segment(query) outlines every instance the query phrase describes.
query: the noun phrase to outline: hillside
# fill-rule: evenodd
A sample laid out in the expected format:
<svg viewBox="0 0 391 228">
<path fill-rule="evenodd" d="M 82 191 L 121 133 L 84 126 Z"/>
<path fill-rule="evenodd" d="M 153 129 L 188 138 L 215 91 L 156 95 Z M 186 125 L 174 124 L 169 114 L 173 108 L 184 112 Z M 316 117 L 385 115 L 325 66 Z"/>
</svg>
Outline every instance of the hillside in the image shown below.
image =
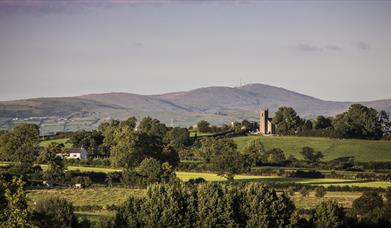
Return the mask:
<svg viewBox="0 0 391 228">
<path fill-rule="evenodd" d="M 215 124 L 220 124 L 242 119 L 257 120 L 259 108 L 269 108 L 272 112 L 281 106 L 291 106 L 302 116 L 306 118 L 312 118 L 318 115 L 332 116 L 347 109 L 352 102 L 342 102 L 326 101 L 277 87 L 261 84 L 250 84 L 240 87 L 208 87 L 187 91 L 156 95 L 140 95 L 128 93 L 114 93 L 92 94 L 75 97 L 57 98 L 39 98 L 0 102 L 0 127 L 9 128 L 20 122 L 32 122 L 43 126 L 51 131 L 86 129 L 93 129 L 101 122 L 112 118 L 123 119 L 133 115 L 139 118 L 146 116 L 151 116 L 173 125 L 188 126 L 200 120 L 205 119 Z M 391 99 L 375 101 L 361 102 L 365 105 L 391 113 Z"/>
</svg>

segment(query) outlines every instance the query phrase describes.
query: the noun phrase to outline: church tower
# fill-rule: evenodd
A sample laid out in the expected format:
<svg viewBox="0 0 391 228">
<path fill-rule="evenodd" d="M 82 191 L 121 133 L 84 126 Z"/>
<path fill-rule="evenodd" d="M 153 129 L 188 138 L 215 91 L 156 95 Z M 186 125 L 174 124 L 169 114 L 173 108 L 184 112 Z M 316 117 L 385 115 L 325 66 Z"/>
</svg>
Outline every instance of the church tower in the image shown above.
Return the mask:
<svg viewBox="0 0 391 228">
<path fill-rule="evenodd" d="M 261 134 L 267 134 L 269 133 L 268 126 L 268 119 L 269 121 L 268 115 L 268 111 L 269 113 L 268 109 L 263 110 L 262 108 L 260 111 L 260 128 L 259 130 Z"/>
</svg>

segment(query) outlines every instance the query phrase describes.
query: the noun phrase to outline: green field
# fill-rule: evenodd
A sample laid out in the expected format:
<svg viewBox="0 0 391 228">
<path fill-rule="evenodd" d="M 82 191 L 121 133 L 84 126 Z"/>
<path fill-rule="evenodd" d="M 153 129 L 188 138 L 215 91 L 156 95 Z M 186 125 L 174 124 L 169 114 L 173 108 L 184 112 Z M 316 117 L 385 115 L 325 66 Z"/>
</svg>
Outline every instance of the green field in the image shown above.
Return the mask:
<svg viewBox="0 0 391 228">
<path fill-rule="evenodd" d="M 64 144 L 65 148 L 71 148 L 72 146 L 72 145 L 69 141 L 68 142 L 69 138 L 62 138 L 64 139 L 59 139 L 47 140 L 41 141 L 39 145 L 43 147 L 47 147 L 48 146 L 52 143 L 54 142 L 57 143 L 62 144 L 60 143 Z"/>
<path fill-rule="evenodd" d="M 98 218 L 104 216 L 112 216 L 114 212 L 105 210 L 108 205 L 121 205 L 129 196 L 142 197 L 146 194 L 146 190 L 142 189 L 115 188 L 93 187 L 95 188 L 79 189 L 62 189 L 40 190 L 34 190 L 28 191 L 27 195 L 30 203 L 33 203 L 40 200 L 45 197 L 56 196 L 67 199 L 69 201 L 76 207 L 85 206 L 99 206 L 103 208 L 103 210 L 90 212 L 82 211 L 77 212 L 78 216 L 82 217 L 86 217 L 90 219 Z M 346 207 L 351 207 L 352 201 L 360 196 L 363 193 L 357 192 L 329 192 L 322 198 L 316 198 L 314 192 L 310 192 L 309 196 L 303 197 L 297 192 L 291 198 L 295 203 L 298 208 L 312 208 L 322 200 L 335 200 Z"/>
<path fill-rule="evenodd" d="M 287 156 L 292 155 L 299 159 L 302 159 L 300 152 L 304 146 L 308 146 L 320 151 L 325 155 L 325 160 L 331 160 L 339 157 L 354 156 L 357 161 L 365 162 L 370 161 L 391 161 L 391 141 L 385 141 L 381 140 L 377 141 L 373 140 L 340 139 L 323 138 L 313 137 L 276 136 L 270 137 L 260 136 L 246 136 L 242 137 L 237 137 L 233 140 L 238 144 L 238 148 L 240 149 L 247 144 L 250 140 L 259 139 L 264 145 L 266 149 L 280 148 L 285 152 Z"/>
</svg>

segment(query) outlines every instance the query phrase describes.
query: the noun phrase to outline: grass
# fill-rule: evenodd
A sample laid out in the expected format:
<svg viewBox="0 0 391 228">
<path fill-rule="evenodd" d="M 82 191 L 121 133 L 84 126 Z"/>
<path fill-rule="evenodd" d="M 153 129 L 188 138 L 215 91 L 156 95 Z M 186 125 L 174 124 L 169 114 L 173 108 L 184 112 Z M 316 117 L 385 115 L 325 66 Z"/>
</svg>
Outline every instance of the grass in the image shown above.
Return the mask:
<svg viewBox="0 0 391 228">
<path fill-rule="evenodd" d="M 40 190 L 36 190 L 28 191 L 27 197 L 28 197 L 30 203 L 37 201 L 49 196 L 58 196 L 66 199 L 71 202 L 75 206 L 100 206 L 104 208 L 108 205 L 121 205 L 129 196 L 144 197 L 146 193 L 146 190 L 138 189 L 115 188 L 110 188 L 98 187 L 100 188 L 78 189 L 62 189 Z M 310 192 L 309 196 L 303 197 L 297 192 L 292 196 L 290 197 L 298 208 L 312 208 L 323 200 L 335 200 L 345 207 L 351 207 L 353 200 L 361 196 L 362 193 L 358 192 L 329 192 L 322 198 L 315 197 L 315 192 Z M 105 217 L 109 217 L 114 215 L 114 211 L 103 210 L 99 211 L 79 211 L 76 213 L 79 218 L 86 218 L 93 221 Z"/>
<path fill-rule="evenodd" d="M 89 220 L 87 221 L 94 222 L 98 222 L 98 221 L 103 219 L 104 218 L 108 218 L 116 216 L 114 211 L 108 211 L 104 210 L 102 211 L 76 211 L 75 214 L 79 220 L 80 221 Z"/>
<path fill-rule="evenodd" d="M 354 156 L 356 160 L 361 162 L 376 161 L 391 161 L 391 141 L 377 140 L 338 139 L 311 137 L 281 136 L 266 137 L 262 136 L 245 136 L 233 138 L 238 145 L 239 149 L 243 148 L 250 140 L 258 139 L 265 145 L 265 149 L 280 148 L 285 152 L 287 156 L 292 155 L 299 159 L 302 159 L 300 152 L 304 146 L 309 146 L 323 153 L 326 161 L 341 157 L 350 156 Z"/>
<path fill-rule="evenodd" d="M 110 205 L 119 205 L 123 203 L 128 197 L 132 196 L 139 197 L 144 197 L 146 190 L 144 189 L 134 189 L 114 187 L 115 188 L 95 187 L 94 188 L 78 189 L 69 188 L 32 190 L 27 190 L 27 196 L 30 204 L 48 197 L 53 197 L 55 196 L 67 199 L 76 207 L 89 206 L 100 206 L 104 208 Z"/>
<path fill-rule="evenodd" d="M 47 140 L 41 141 L 39 145 L 43 147 L 48 147 L 51 143 L 55 142 L 61 144 L 61 143 L 64 144 L 65 148 L 71 148 L 73 146 L 69 141 L 68 143 L 69 138 L 65 138 L 61 139 L 57 139 Z"/>
</svg>

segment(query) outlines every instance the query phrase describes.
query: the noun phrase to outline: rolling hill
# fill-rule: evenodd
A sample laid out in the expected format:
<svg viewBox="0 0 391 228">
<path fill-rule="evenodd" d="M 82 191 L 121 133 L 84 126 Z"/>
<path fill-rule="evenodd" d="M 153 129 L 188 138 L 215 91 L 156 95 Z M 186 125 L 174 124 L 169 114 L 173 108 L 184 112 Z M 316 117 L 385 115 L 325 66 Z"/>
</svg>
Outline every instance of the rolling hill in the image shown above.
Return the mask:
<svg viewBox="0 0 391 228">
<path fill-rule="evenodd" d="M 144 116 L 152 116 L 172 125 L 188 126 L 200 120 L 205 119 L 215 124 L 219 124 L 242 119 L 257 120 L 259 108 L 269 108 L 272 112 L 281 106 L 292 106 L 302 117 L 312 118 L 318 115 L 332 116 L 346 110 L 353 102 L 342 102 L 326 101 L 277 87 L 261 84 L 250 84 L 240 87 L 211 87 L 201 88 L 189 91 L 179 92 L 157 95 L 140 95 L 128 93 L 116 93 L 90 94 L 76 97 L 54 98 L 38 98 L 22 100 L 0 102 L 0 127 L 8 128 L 21 121 L 30 121 L 49 126 L 51 122 L 63 124 L 63 130 L 67 130 L 73 126 L 79 129 L 96 127 L 100 122 L 111 118 L 124 119 L 132 115 L 140 118 Z M 391 99 L 366 102 L 356 102 L 391 113 Z M 64 121 L 58 121 L 59 117 Z"/>
</svg>

